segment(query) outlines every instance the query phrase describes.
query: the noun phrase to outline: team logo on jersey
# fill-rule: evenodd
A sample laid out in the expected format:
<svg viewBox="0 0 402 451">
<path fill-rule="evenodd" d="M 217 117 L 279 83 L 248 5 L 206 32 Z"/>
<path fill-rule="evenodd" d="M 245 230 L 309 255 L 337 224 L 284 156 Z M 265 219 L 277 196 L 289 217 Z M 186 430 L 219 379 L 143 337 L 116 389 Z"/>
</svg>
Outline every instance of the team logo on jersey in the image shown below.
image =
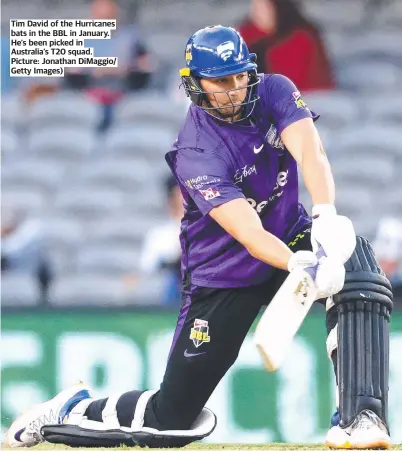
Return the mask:
<svg viewBox="0 0 402 451">
<path fill-rule="evenodd" d="M 294 91 L 292 95 L 293 95 L 294 101 L 298 109 L 299 108 L 307 108 L 307 106 L 302 97 L 300 92 L 298 91 Z"/>
<path fill-rule="evenodd" d="M 275 126 L 271 125 L 266 135 L 266 139 L 270 146 L 277 149 L 284 150 L 284 145 L 278 132 Z"/>
<path fill-rule="evenodd" d="M 220 196 L 220 192 L 213 188 L 208 188 L 204 190 L 199 190 L 202 195 L 206 201 L 208 201 Z"/>
<path fill-rule="evenodd" d="M 197 348 L 203 344 L 203 343 L 207 343 L 210 342 L 209 330 L 208 321 L 199 319 L 195 319 L 194 324 L 194 325 L 191 329 L 189 338 L 193 341 L 194 346 Z"/>
<path fill-rule="evenodd" d="M 227 41 L 217 46 L 217 54 L 225 61 L 232 56 L 233 53 L 235 49 L 234 43 L 231 41 Z"/>
<path fill-rule="evenodd" d="M 192 44 L 188 44 L 186 48 L 185 55 L 185 60 L 188 65 L 189 65 L 191 60 L 192 60 Z"/>
</svg>

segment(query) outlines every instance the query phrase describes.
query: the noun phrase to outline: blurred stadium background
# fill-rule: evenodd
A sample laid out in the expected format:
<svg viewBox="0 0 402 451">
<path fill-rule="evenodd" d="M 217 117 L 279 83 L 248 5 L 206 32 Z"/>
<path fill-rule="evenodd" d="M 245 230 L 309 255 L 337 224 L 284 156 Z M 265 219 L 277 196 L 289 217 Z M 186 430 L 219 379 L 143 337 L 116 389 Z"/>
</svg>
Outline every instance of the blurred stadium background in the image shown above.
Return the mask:
<svg viewBox="0 0 402 451">
<path fill-rule="evenodd" d="M 97 75 L 72 71 L 65 80 L 7 78 L 8 25 L 11 18 L 89 18 L 91 3 L 77 0 L 2 0 L 2 94 L 1 103 L 2 207 L 2 407 L 1 426 L 4 431 L 13 416 L 80 377 L 95 385 L 97 395 L 160 384 L 180 298 L 166 299 L 166 293 L 172 288 L 171 267 L 177 257 L 173 218 L 169 217 L 166 179 L 169 174 L 164 158 L 183 121 L 188 105 L 176 70 L 182 66 L 185 43 L 193 32 L 209 24 L 237 25 L 248 13 L 251 4 L 245 0 L 171 0 L 125 1 L 118 4 L 121 27 L 130 34 L 134 30 L 136 65 L 129 66 L 117 95 L 107 100 L 87 83 Z M 323 115 L 317 124 L 333 168 L 337 185 L 337 209 L 354 221 L 356 231 L 374 241 L 375 248 L 395 286 L 396 310 L 392 324 L 390 420 L 395 439 L 402 442 L 402 429 L 395 427 L 402 416 L 402 389 L 397 382 L 402 376 L 402 298 L 402 180 L 402 0 L 299 0 L 303 13 L 318 25 L 332 65 L 337 89 L 326 91 L 311 89 L 303 95 L 309 107 Z M 263 443 L 268 441 L 311 442 L 321 441 L 334 408 L 333 378 L 324 347 L 323 312 L 314 312 L 304 327 L 285 368 L 275 376 L 265 374 L 250 340 L 246 341 L 238 361 L 211 399 L 210 406 L 217 411 L 220 425 L 209 441 Z M 155 242 L 159 242 L 168 261 L 161 265 L 143 263 Z M 306 191 L 302 195 L 306 208 L 311 208 Z M 115 86 L 106 76 L 104 87 Z"/>
</svg>

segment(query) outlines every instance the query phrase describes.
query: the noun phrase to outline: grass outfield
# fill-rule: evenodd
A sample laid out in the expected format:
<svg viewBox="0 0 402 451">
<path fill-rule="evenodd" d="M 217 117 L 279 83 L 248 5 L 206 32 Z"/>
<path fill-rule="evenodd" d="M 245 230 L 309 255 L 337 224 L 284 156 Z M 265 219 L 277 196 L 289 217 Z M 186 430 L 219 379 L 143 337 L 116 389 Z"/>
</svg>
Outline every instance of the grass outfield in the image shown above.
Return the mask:
<svg viewBox="0 0 402 451">
<path fill-rule="evenodd" d="M 279 450 L 277 451 L 298 450 L 328 450 L 328 448 L 322 445 L 312 444 L 288 444 L 284 443 L 262 444 L 255 445 L 249 444 L 206 444 L 201 443 L 197 444 L 192 444 L 185 447 L 184 450 L 215 451 L 223 450 L 227 451 L 266 450 L 272 451 Z M 29 449 L 35 451 L 47 451 L 51 450 L 60 451 L 67 449 L 77 451 L 81 450 L 78 448 L 71 448 L 64 445 L 53 445 L 49 443 L 44 443 Z M 129 448 L 124 446 L 119 448 L 81 448 L 87 451 L 118 451 L 134 449 L 142 450 L 138 447 Z M 16 450 L 16 448 L 10 448 L 3 445 L 0 450 L 5 451 Z M 402 450 L 402 444 L 398 445 L 395 445 L 390 449 L 395 450 Z"/>
</svg>

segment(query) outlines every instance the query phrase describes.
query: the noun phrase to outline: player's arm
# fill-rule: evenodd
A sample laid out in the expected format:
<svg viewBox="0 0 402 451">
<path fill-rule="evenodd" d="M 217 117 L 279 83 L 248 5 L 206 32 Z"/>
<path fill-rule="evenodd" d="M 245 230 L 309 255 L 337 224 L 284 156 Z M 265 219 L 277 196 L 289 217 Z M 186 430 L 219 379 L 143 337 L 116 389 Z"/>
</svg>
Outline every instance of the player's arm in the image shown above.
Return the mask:
<svg viewBox="0 0 402 451">
<path fill-rule="evenodd" d="M 333 206 L 335 194 L 334 182 L 329 164 L 313 121 L 318 119 L 319 115 L 309 109 L 303 100 L 301 95 L 292 81 L 283 75 L 275 74 L 263 80 L 267 91 L 270 112 L 276 127 L 280 134 L 283 143 L 300 166 L 305 184 L 312 198 L 314 206 L 323 204 Z"/>
<path fill-rule="evenodd" d="M 283 242 L 263 228 L 260 218 L 245 198 L 239 187 L 233 183 L 227 163 L 218 155 L 205 153 L 196 149 L 184 149 L 178 152 L 172 165 L 182 188 L 186 190 L 203 215 L 209 215 L 228 233 L 247 249 L 252 256 L 272 266 L 286 270 L 291 270 L 298 266 L 312 266 L 311 255 L 315 257 L 310 251 L 308 256 L 303 255 L 299 252 L 293 253 Z"/>
<path fill-rule="evenodd" d="M 311 237 L 313 252 L 317 252 L 320 244 L 328 257 L 333 257 L 340 261 L 346 262 L 351 255 L 356 245 L 356 237 L 351 221 L 338 215 L 334 204 L 335 200 L 335 189 L 332 171 L 313 121 L 318 119 L 319 115 L 308 108 L 293 82 L 286 77 L 276 74 L 264 80 L 267 86 L 270 102 L 270 109 L 275 125 L 280 133 L 283 144 L 296 160 L 301 169 L 303 178 L 313 202 L 312 215 L 314 219 L 312 226 Z"/>
<path fill-rule="evenodd" d="M 301 169 L 304 182 L 314 205 L 325 204 L 333 205 L 335 200 L 335 186 L 330 164 L 324 151 L 323 146 L 315 126 L 311 118 L 304 118 L 288 126 L 282 131 L 281 136 L 283 142 L 297 162 Z"/>
<path fill-rule="evenodd" d="M 264 229 L 257 213 L 244 198 L 238 198 L 225 203 L 212 209 L 209 214 L 216 222 L 245 247 L 252 256 L 272 266 L 282 269 L 287 270 L 289 259 L 293 254 L 285 244 L 275 236 Z"/>
<path fill-rule="evenodd" d="M 313 205 L 312 215 L 314 219 L 312 227 L 311 238 L 313 251 L 317 252 L 320 243 L 328 257 L 334 257 L 343 264 L 349 259 L 356 245 L 356 235 L 351 221 L 343 216 L 338 216 L 334 205 L 335 197 L 335 186 L 330 166 L 317 131 L 311 118 L 305 118 L 291 124 L 282 131 L 281 137 L 286 147 L 293 156 L 302 170 L 303 179 L 312 199 Z"/>
</svg>

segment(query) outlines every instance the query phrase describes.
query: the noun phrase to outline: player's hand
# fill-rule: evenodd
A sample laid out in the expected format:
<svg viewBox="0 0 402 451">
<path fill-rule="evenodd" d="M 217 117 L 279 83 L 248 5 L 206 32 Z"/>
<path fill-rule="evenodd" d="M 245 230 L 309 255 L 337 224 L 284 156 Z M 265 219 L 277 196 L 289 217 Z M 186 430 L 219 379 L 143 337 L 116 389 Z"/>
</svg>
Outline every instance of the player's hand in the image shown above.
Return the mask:
<svg viewBox="0 0 402 451">
<path fill-rule="evenodd" d="M 318 299 L 328 297 L 337 294 L 343 288 L 345 280 L 345 268 L 343 263 L 338 259 L 327 257 L 321 257 L 318 262 L 318 266 L 316 274 L 315 281 L 318 291 Z"/>
<path fill-rule="evenodd" d="M 352 222 L 346 216 L 337 215 L 336 209 L 333 205 L 325 204 L 313 206 L 313 220 L 311 234 L 311 240 L 313 252 L 317 253 L 320 244 L 324 250 L 327 257 L 343 264 L 347 262 L 355 249 L 356 243 L 356 236 Z"/>
<path fill-rule="evenodd" d="M 315 266 L 314 277 L 315 283 L 318 290 L 318 298 L 325 298 L 333 295 L 339 292 L 343 287 L 345 279 L 345 269 L 342 262 L 334 258 L 322 257 L 318 260 L 316 254 L 310 251 L 297 251 L 289 258 L 288 267 L 289 272 L 299 269 L 314 268 Z"/>
<path fill-rule="evenodd" d="M 291 272 L 297 269 L 303 269 L 316 266 L 318 264 L 318 260 L 316 256 L 313 252 L 309 251 L 301 250 L 293 253 L 289 260 L 288 265 L 288 271 Z"/>
</svg>

